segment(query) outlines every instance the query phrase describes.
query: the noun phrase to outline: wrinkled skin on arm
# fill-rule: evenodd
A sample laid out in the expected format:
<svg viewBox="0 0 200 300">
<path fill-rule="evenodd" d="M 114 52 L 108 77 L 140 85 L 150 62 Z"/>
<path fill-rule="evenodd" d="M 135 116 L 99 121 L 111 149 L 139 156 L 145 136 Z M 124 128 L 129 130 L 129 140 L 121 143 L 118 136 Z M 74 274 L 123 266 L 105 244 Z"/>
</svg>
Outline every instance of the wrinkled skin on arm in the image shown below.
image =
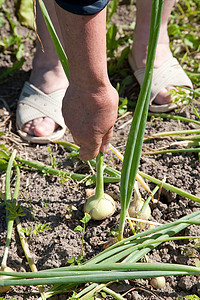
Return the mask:
<svg viewBox="0 0 200 300">
<path fill-rule="evenodd" d="M 117 117 L 118 95 L 116 91 L 112 86 L 109 80 L 107 70 L 106 43 L 106 9 L 92 16 L 81 16 L 70 13 L 62 9 L 56 5 L 56 10 L 62 33 L 64 44 L 68 59 L 69 65 L 69 86 L 63 101 L 62 113 L 67 126 L 70 130 L 76 143 L 80 146 L 80 158 L 84 160 L 88 160 L 96 157 L 99 151 L 106 152 L 109 143 L 112 137 L 113 127 Z"/>
</svg>

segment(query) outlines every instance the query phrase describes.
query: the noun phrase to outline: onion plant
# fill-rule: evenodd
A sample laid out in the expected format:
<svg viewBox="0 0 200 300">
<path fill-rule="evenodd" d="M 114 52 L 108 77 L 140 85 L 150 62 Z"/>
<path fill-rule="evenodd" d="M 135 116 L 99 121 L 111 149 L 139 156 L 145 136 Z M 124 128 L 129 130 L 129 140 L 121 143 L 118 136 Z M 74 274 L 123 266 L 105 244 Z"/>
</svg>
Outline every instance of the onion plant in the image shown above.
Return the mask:
<svg viewBox="0 0 200 300">
<path fill-rule="evenodd" d="M 156 149 L 152 151 L 143 152 L 143 155 L 153 155 L 157 154 L 174 153 L 183 153 L 190 152 L 194 153 L 195 152 L 200 153 L 200 148 L 184 148 L 180 149 L 168 149 L 156 150 Z M 187 142 L 187 146 L 199 146 L 200 144 L 200 143 L 194 142 Z"/>
<path fill-rule="evenodd" d="M 0 270 L 4 272 L 8 271 L 10 272 L 14 271 L 9 267 L 7 266 L 7 262 L 9 250 L 10 242 L 11 242 L 14 220 L 11 215 L 9 209 L 10 205 L 12 205 L 12 199 L 10 186 L 11 176 L 12 167 L 13 167 L 14 158 L 16 154 L 16 149 L 11 156 L 9 160 L 6 172 L 5 191 L 5 199 L 6 213 L 7 233 L 6 242 L 3 256 L 1 264 Z M 3 286 L 5 287 L 0 287 L 0 293 L 2 293 L 7 292 L 10 288 L 10 286 Z M 7 277 L 2 274 L 1 275 L 3 276 L 0 276 L 0 280 L 2 280 Z M 15 191 L 13 199 L 15 199 L 16 193 L 16 188 Z"/>
<path fill-rule="evenodd" d="M 141 153 L 145 127 L 148 111 L 152 76 L 155 53 L 162 13 L 163 0 L 153 0 L 152 5 L 152 14 L 147 61 L 144 80 L 135 111 L 127 143 L 123 162 L 121 178 L 121 209 L 119 229 L 119 241 L 94 257 L 81 265 L 58 268 L 35 272 L 6 272 L 0 271 L 0 275 L 6 275 L 11 277 L 0 280 L 0 286 L 17 285 L 54 285 L 47 293 L 55 293 L 61 290 L 68 290 L 72 289 L 79 284 L 89 282 L 94 282 L 92 288 L 87 290 L 85 294 L 96 288 L 97 283 L 106 283 L 114 280 L 118 280 L 142 278 L 152 278 L 161 276 L 182 275 L 200 275 L 200 268 L 193 266 L 188 266 L 175 264 L 151 263 L 138 263 L 139 260 L 150 251 L 162 243 L 170 240 L 200 238 L 198 237 L 171 237 L 192 224 L 200 225 L 200 211 L 197 211 L 174 222 L 164 224 L 159 226 L 123 239 L 123 234 L 127 213 L 131 199 L 137 173 L 160 186 L 161 184 L 168 189 L 173 191 L 182 196 L 187 197 L 195 201 L 200 202 L 199 198 L 188 193 L 182 191 L 143 173 L 138 171 L 139 162 Z M 66 56 L 60 44 L 42 0 L 38 0 L 51 36 L 55 45 L 60 59 L 67 77 L 69 76 L 67 60 Z M 16 158 L 21 163 L 59 176 L 59 171 L 39 164 L 39 169 L 35 163 Z M 98 173 L 102 171 L 102 165 L 103 157 L 100 153 L 97 159 L 97 165 Z M 100 184 L 101 188 L 100 196 L 102 196 L 103 181 L 101 176 Z M 108 172 L 114 174 L 111 168 L 106 167 Z M 120 171 L 116 177 L 118 181 L 120 177 Z M 106 292 L 111 293 L 108 288 Z M 101 288 L 106 288 L 103 284 Z M 124 298 L 119 296 L 119 300 Z M 70 174 L 66 175 L 72 178 Z M 117 298 L 117 295 L 112 295 Z M 83 297 L 84 293 L 80 295 Z"/>
<path fill-rule="evenodd" d="M 147 60 L 144 79 L 139 96 L 136 107 L 131 127 L 126 146 L 122 169 L 121 181 L 120 188 L 121 208 L 119 230 L 119 239 L 123 239 L 123 234 L 127 212 L 128 210 L 132 195 L 136 176 L 139 164 L 142 148 L 145 126 L 147 118 L 148 112 L 149 102 L 151 90 L 151 84 L 153 72 L 153 68 L 155 55 L 161 20 L 162 15 L 163 1 L 161 0 L 152 1 L 152 13 L 150 30 L 149 39 L 149 44 L 148 49 Z"/>
<path fill-rule="evenodd" d="M 143 278 L 149 278 L 161 276 L 182 275 L 200 275 L 200 268 L 196 267 L 176 264 L 152 263 L 135 263 L 150 251 L 156 247 L 161 243 L 165 241 L 169 241 L 175 239 L 190 239 L 194 237 L 171 237 L 192 224 L 200 225 L 200 211 L 197 211 L 176 221 L 162 225 L 158 227 L 144 231 L 118 242 L 94 257 L 82 265 L 65 267 L 58 268 L 35 272 L 0 272 L 0 275 L 4 274 L 12 277 L 0 281 L 0 286 L 11 285 L 22 285 L 55 284 L 57 289 L 65 288 L 66 289 L 81 283 L 90 282 L 108 282 L 112 280 L 117 280 Z"/>
<path fill-rule="evenodd" d="M 135 111 L 132 124 L 127 143 L 125 153 L 125 157 L 123 163 L 120 189 L 121 197 L 121 208 L 119 230 L 119 239 L 123 239 L 123 234 L 125 223 L 125 221 L 133 190 L 135 180 L 139 164 L 140 157 L 142 149 L 142 144 L 145 128 L 148 111 L 150 95 L 154 61 L 155 54 L 160 25 L 161 21 L 163 4 L 163 0 L 153 0 L 152 5 L 152 14 L 149 38 L 149 45 L 148 50 L 147 61 L 144 80 L 139 97 L 137 105 Z M 67 77 L 69 77 L 68 62 L 65 54 L 53 27 L 43 2 L 42 0 L 38 0 L 46 23 L 55 46 L 59 57 L 62 64 Z"/>
<path fill-rule="evenodd" d="M 97 171 L 96 182 L 96 190 L 94 195 L 92 196 L 86 201 L 84 209 L 85 209 L 85 212 L 89 213 L 92 219 L 97 220 L 101 220 L 106 218 L 112 215 L 115 211 L 115 203 L 112 197 L 104 192 L 103 168 L 103 153 L 100 152 L 97 157 L 96 160 Z"/>
<path fill-rule="evenodd" d="M 13 197 L 11 195 L 10 180 L 11 182 L 11 173 L 15 156 L 16 156 L 16 150 L 14 150 L 8 162 L 6 173 L 5 192 L 5 199 L 6 213 L 7 231 L 7 235 L 5 248 L 4 253 L 1 264 L 1 270 L 3 270 L 6 268 L 7 264 L 8 253 L 11 240 L 13 227 L 15 217 L 16 216 L 12 215 L 11 211 L 12 205 L 14 209 L 16 206 L 16 201 L 18 193 L 19 187 L 19 176 L 16 184 L 15 189 Z M 19 169 L 17 169 L 17 172 L 19 172 Z"/>
<path fill-rule="evenodd" d="M 148 116 L 153 117 L 165 118 L 172 119 L 179 121 L 183 121 L 196 124 L 199 125 L 200 125 L 200 121 L 196 120 L 195 120 L 181 116 L 168 114 L 166 113 L 156 113 L 148 112 Z"/>
</svg>

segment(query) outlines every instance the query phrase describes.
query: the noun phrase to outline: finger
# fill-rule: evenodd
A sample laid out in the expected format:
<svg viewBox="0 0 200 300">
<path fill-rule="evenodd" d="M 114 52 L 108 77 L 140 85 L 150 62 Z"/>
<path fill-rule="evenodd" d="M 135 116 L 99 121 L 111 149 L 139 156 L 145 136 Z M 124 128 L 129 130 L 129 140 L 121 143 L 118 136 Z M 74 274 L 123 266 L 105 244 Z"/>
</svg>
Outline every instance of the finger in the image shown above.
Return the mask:
<svg viewBox="0 0 200 300">
<path fill-rule="evenodd" d="M 102 140 L 102 144 L 101 145 L 100 150 L 102 153 L 106 153 L 109 149 L 109 144 L 113 136 L 113 126 L 106 134 L 103 138 Z"/>
<path fill-rule="evenodd" d="M 73 137 L 73 139 L 76 145 L 80 147 L 80 145 L 77 139 Z"/>
<path fill-rule="evenodd" d="M 98 154 L 100 150 L 100 145 L 93 146 L 89 145 L 84 145 L 86 146 L 81 146 L 79 152 L 79 158 L 82 160 L 90 160 L 96 157 Z"/>
<path fill-rule="evenodd" d="M 95 142 L 90 141 L 89 143 L 84 142 L 86 141 L 81 141 L 74 137 L 73 137 L 75 144 L 79 146 L 80 147 L 79 152 L 79 158 L 82 160 L 90 160 L 94 158 L 98 155 L 100 147 L 100 142 L 99 144 Z"/>
</svg>

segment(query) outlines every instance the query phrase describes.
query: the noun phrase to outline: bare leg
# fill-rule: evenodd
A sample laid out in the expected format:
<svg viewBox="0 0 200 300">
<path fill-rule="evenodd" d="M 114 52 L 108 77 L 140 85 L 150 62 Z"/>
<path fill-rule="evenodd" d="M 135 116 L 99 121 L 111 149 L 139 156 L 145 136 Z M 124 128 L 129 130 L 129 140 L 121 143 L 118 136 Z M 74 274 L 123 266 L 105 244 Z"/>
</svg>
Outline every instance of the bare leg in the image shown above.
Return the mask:
<svg viewBox="0 0 200 300">
<path fill-rule="evenodd" d="M 137 68 L 141 68 L 145 67 L 147 54 L 148 42 L 150 25 L 151 15 L 151 11 L 152 1 L 148 0 L 137 0 L 136 7 L 137 5 L 136 26 L 134 36 L 134 44 L 132 50 L 132 52 L 135 62 Z M 169 47 L 169 39 L 167 31 L 167 25 L 170 14 L 174 4 L 176 0 L 168 0 L 164 2 L 163 12 L 160 31 L 154 64 L 154 68 L 158 68 L 167 60 L 172 57 L 172 54 Z M 171 102 L 171 96 L 166 93 L 171 89 L 170 88 L 166 88 L 159 93 L 153 103 L 162 104 Z"/>
<path fill-rule="evenodd" d="M 44 49 L 44 53 L 42 52 L 40 43 L 37 41 L 36 51 L 33 62 L 33 67 L 29 81 L 42 91 L 47 94 L 54 92 L 61 89 L 66 89 L 68 85 L 68 81 L 62 67 L 53 44 L 39 7 L 37 7 L 37 26 L 38 34 L 42 42 Z M 49 136 L 55 131 L 58 126 L 52 119 L 45 117 L 47 118 L 38 118 L 33 120 L 29 122 L 24 125 L 23 130 L 29 134 L 35 136 Z M 54 0 L 46 0 L 45 4 L 55 28 L 58 35 L 62 41 L 62 38 L 58 21 L 57 16 L 55 11 Z"/>
<path fill-rule="evenodd" d="M 109 142 L 112 136 L 113 126 L 117 117 L 118 95 L 116 91 L 110 83 L 107 72 L 106 43 L 106 9 L 92 16 L 82 16 L 73 14 L 66 11 L 57 6 L 57 13 L 68 58 L 69 62 L 69 73 L 70 71 L 69 87 L 63 101 L 63 114 L 65 121 L 73 136 L 75 141 L 80 147 L 80 158 L 88 160 L 96 156 L 99 151 L 106 152 Z"/>
</svg>

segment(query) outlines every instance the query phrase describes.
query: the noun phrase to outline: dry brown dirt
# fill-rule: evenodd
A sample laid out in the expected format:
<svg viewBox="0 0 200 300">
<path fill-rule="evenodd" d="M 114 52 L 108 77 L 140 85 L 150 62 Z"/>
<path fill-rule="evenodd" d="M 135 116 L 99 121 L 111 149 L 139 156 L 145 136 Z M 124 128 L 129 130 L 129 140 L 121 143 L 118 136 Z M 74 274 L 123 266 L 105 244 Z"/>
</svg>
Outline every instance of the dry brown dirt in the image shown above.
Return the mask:
<svg viewBox="0 0 200 300">
<path fill-rule="evenodd" d="M 28 240 L 31 252 L 38 270 L 63 266 L 67 265 L 67 260 L 72 257 L 77 257 L 81 252 L 81 233 L 73 231 L 75 227 L 80 224 L 80 220 L 83 216 L 83 207 L 86 195 L 85 191 L 86 187 L 85 182 L 80 183 L 70 180 L 63 182 L 56 176 L 44 175 L 36 171 L 29 172 L 25 168 L 21 172 L 21 184 L 19 202 L 25 212 L 25 216 L 21 218 L 22 226 L 34 228 L 36 224 L 47 224 L 51 229 L 37 235 L 32 235 Z M 30 145 L 22 141 L 17 135 L 15 124 L 15 111 L 20 91 L 25 81 L 29 78 L 34 51 L 35 41 L 35 36 L 32 32 L 32 37 L 25 42 L 26 60 L 21 70 L 8 78 L 0 85 L 0 121 L 1 131 L 6 133 L 5 137 L 1 137 L 1 141 L 11 152 L 16 148 L 18 156 L 50 165 L 50 155 L 46 145 Z M 151 156 L 141 156 L 140 170 L 160 180 L 166 178 L 166 182 L 200 197 L 200 188 L 199 181 L 200 167 L 197 153 L 178 153 L 174 154 L 163 154 Z M 161 290 L 154 290 L 150 285 L 148 280 L 142 280 L 126 281 L 113 284 L 113 288 L 122 294 L 129 291 L 125 297 L 129 299 L 154 299 L 177 300 L 179 296 L 184 296 L 194 293 L 198 295 L 198 277 L 194 276 L 177 277 L 173 276 L 167 278 L 166 286 Z M 120 207 L 119 195 L 120 191 L 119 183 L 112 184 L 105 184 L 105 191 L 115 194 L 117 209 L 115 214 L 107 220 L 95 222 L 91 221 L 87 224 L 84 244 L 85 260 L 90 258 L 103 250 L 103 245 L 109 238 L 110 231 L 118 226 Z M 162 223 L 173 221 L 199 209 L 199 204 L 165 190 L 161 194 L 160 200 L 156 205 L 151 203 L 152 213 L 151 220 Z M 148 255 L 151 260 L 156 262 L 179 263 L 189 265 L 194 265 L 194 260 L 199 257 L 199 250 L 192 249 L 193 241 L 178 241 L 165 243 L 159 246 Z M 89 166 L 75 158 L 64 161 L 69 153 L 61 145 L 51 144 L 49 146 L 57 164 L 63 169 L 80 173 L 90 172 Z M 173 130 L 194 129 L 193 123 L 178 122 L 170 119 L 148 118 L 146 129 L 146 134 Z M 13 234 L 7 265 L 17 271 L 30 271 L 16 231 Z M 132 112 L 116 122 L 112 144 L 123 154 L 131 123 L 126 123 L 132 118 Z M 29 287 L 25 288 L 16 287 L 4 296 L 8 299 L 13 298 L 20 300 L 24 299 L 33 300 L 39 297 L 36 288 Z M 0 207 L 0 257 L 2 256 L 5 244 L 6 232 L 5 212 L 4 208 Z M 122 2 L 114 21 L 121 23 L 123 15 L 125 21 L 130 22 L 130 15 L 125 13 L 127 9 L 127 4 Z M 8 53 L 0 53 L 0 73 L 12 64 L 12 56 Z M 139 88 L 135 79 L 133 77 L 134 83 L 125 90 L 125 96 L 134 101 L 137 97 Z M 121 162 L 111 152 L 105 155 L 105 162 L 121 171 Z M 168 139 L 154 140 L 145 145 L 143 150 L 159 148 L 172 141 Z M 198 226 L 191 226 L 179 234 L 199 236 L 200 230 Z M 193 119 L 196 117 L 188 107 L 181 111 L 173 113 Z M 68 204 L 77 207 L 70 219 L 66 218 Z M 71 134 L 67 131 L 62 141 L 72 141 Z M 20 31 L 25 37 L 30 30 L 26 28 L 21 26 Z M 53 296 L 52 300 L 67 299 L 67 295 Z M 111 78 L 114 84 L 122 79 L 118 74 Z M 124 66 L 129 74 L 133 74 L 126 61 Z M 5 174 L 1 173 L 1 185 L 3 185 Z M 3 34 L 9 33 L 9 28 L 5 26 Z M 147 197 L 146 192 L 142 189 L 143 198 Z M 153 183 L 148 183 L 152 190 L 155 186 Z"/>
</svg>

